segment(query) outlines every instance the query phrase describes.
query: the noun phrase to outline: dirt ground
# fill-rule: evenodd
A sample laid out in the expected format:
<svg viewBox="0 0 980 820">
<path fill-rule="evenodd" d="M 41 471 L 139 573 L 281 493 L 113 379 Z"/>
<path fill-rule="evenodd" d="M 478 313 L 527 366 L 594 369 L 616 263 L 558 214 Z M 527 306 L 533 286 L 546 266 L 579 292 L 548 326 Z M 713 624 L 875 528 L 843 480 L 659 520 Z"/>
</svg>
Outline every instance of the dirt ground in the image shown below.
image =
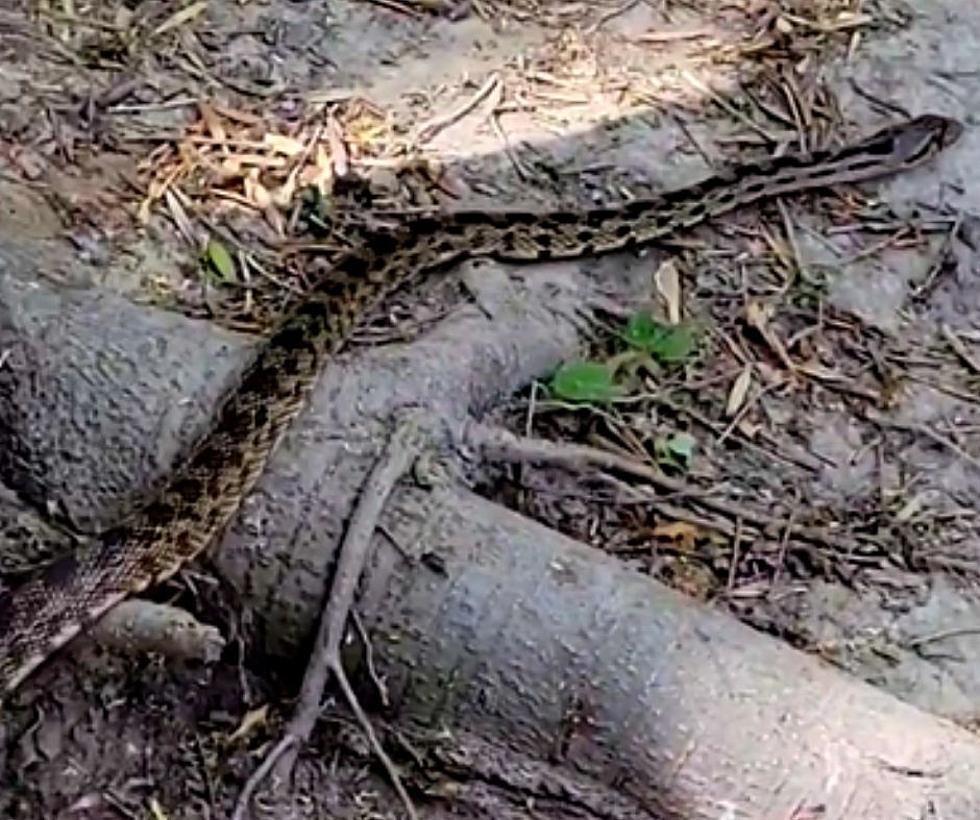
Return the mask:
<svg viewBox="0 0 980 820">
<path fill-rule="evenodd" d="M 683 311 L 712 329 L 686 366 L 655 376 L 640 370 L 610 406 L 568 406 L 531 386 L 495 414 L 514 428 L 654 458 L 678 432 L 693 437 L 694 459 L 682 471 L 708 491 L 757 509 L 788 508 L 791 516 L 852 539 L 851 552 L 779 534 L 741 549 L 742 518 L 707 513 L 690 498 L 663 499 L 655 510 L 637 487 L 584 483 L 561 473 L 499 470 L 483 477 L 483 491 L 686 592 L 926 709 L 973 728 L 980 717 L 980 603 L 975 593 L 978 562 L 980 320 L 977 315 L 980 190 L 968 175 L 980 152 L 972 113 L 979 98 L 980 9 L 965 1 L 766 0 L 590 3 L 526 0 L 267 2 L 138 3 L 0 0 L 0 239 L 37 257 L 44 275 L 60 287 L 98 286 L 250 334 L 259 332 L 303 290 L 303 256 L 281 252 L 296 229 L 297 209 L 274 207 L 306 181 L 322 182 L 332 213 L 391 210 L 610 202 L 691 182 L 721 162 L 831 144 L 907 114 L 935 110 L 964 120 L 968 135 L 941 163 L 875 187 L 793 199 L 694 232 L 670 244 L 683 287 Z M 276 711 L 251 721 L 249 708 L 281 694 L 259 671 L 220 665 L 204 695 L 146 663 L 118 684 L 131 708 L 106 727 L 145 751 L 142 775 L 124 780 L 95 753 L 74 771 L 27 777 L 45 756 L 44 739 L 18 765 L 25 778 L 6 810 L 16 816 L 227 816 L 236 793 L 276 736 Z M 309 816 L 396 817 L 357 734 L 339 717 L 317 737 L 321 752 L 304 757 L 299 782 Z M 463 802 L 433 806 L 430 816 L 500 816 L 490 783 Z M 382 340 L 393 328 L 428 321 L 408 300 L 372 324 L 361 340 Z M 591 358 L 616 357 L 623 346 L 601 322 Z M 22 530 L 8 525 L 5 539 L 24 549 Z M 178 713 L 198 731 L 167 730 Z"/>
</svg>

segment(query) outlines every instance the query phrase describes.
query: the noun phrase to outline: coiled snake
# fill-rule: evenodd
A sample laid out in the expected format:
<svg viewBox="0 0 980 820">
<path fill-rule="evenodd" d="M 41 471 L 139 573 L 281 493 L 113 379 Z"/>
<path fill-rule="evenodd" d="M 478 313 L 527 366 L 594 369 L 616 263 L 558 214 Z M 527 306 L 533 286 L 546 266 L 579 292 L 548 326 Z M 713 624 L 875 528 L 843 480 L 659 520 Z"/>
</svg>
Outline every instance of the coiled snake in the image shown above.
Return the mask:
<svg viewBox="0 0 980 820">
<path fill-rule="evenodd" d="M 411 219 L 389 232 L 371 233 L 369 240 L 343 257 L 264 344 L 222 406 L 212 430 L 194 450 L 166 487 L 131 519 L 99 539 L 93 547 L 55 561 L 44 572 L 0 598 L 0 695 L 8 695 L 41 663 L 119 601 L 166 578 L 193 559 L 220 534 L 258 478 L 288 423 L 296 416 L 326 360 L 340 348 L 363 313 L 414 274 L 467 257 L 489 256 L 504 260 L 566 259 L 626 249 L 657 240 L 753 202 L 782 194 L 865 180 L 917 166 L 957 140 L 963 127 L 946 117 L 926 115 L 884 130 L 842 149 L 739 165 L 692 186 L 618 207 L 544 213 L 504 212 L 467 212 Z"/>
</svg>

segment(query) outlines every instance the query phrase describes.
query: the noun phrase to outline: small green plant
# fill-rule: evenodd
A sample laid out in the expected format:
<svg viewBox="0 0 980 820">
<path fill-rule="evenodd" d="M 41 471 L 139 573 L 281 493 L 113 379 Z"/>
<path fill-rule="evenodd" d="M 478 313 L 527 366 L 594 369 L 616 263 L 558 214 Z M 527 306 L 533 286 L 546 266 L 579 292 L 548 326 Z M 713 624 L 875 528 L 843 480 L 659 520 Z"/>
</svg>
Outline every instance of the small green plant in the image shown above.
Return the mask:
<svg viewBox="0 0 980 820">
<path fill-rule="evenodd" d="M 201 263 L 205 272 L 217 278 L 220 283 L 234 283 L 238 281 L 235 262 L 231 254 L 223 243 L 212 237 L 209 239 L 202 255 Z"/>
<path fill-rule="evenodd" d="M 637 312 L 630 317 L 622 334 L 625 341 L 632 347 L 648 354 L 661 363 L 667 364 L 684 362 L 692 353 L 697 345 L 693 329 L 687 325 L 668 325 L 657 321 L 647 312 Z"/>
<path fill-rule="evenodd" d="M 655 372 L 659 366 L 683 363 L 696 349 L 696 337 L 692 327 L 685 325 L 670 325 L 659 322 L 646 312 L 637 312 L 631 316 L 619 336 L 627 343 L 627 349 L 604 361 L 578 361 L 562 365 L 547 385 L 550 393 L 560 400 L 585 403 L 603 403 L 612 401 L 626 394 L 626 386 L 616 377 L 623 373 L 633 373 L 641 367 Z"/>
<path fill-rule="evenodd" d="M 622 390 L 614 381 L 612 369 L 603 363 L 592 361 L 579 361 L 562 365 L 553 376 L 548 385 L 550 392 L 559 399 L 572 402 L 603 403 L 618 397 L 622 394 Z"/>
<path fill-rule="evenodd" d="M 697 444 L 696 439 L 691 434 L 684 432 L 678 432 L 668 437 L 657 439 L 654 443 L 654 452 L 657 462 L 664 467 L 672 467 L 682 471 L 687 470 L 693 461 L 695 451 Z"/>
</svg>

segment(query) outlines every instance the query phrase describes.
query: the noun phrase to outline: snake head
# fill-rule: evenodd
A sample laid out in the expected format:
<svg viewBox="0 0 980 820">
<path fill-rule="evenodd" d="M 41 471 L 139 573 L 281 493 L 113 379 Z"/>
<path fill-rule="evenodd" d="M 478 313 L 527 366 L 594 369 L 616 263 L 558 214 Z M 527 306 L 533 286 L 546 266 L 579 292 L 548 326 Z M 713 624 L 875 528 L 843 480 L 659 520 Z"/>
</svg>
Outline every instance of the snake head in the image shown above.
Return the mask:
<svg viewBox="0 0 980 820">
<path fill-rule="evenodd" d="M 931 158 L 936 154 L 958 141 L 964 131 L 963 125 L 955 119 L 936 114 L 926 114 L 915 118 L 895 129 L 893 138 L 894 142 L 893 149 L 900 164 L 906 167 L 917 165 Z"/>
</svg>

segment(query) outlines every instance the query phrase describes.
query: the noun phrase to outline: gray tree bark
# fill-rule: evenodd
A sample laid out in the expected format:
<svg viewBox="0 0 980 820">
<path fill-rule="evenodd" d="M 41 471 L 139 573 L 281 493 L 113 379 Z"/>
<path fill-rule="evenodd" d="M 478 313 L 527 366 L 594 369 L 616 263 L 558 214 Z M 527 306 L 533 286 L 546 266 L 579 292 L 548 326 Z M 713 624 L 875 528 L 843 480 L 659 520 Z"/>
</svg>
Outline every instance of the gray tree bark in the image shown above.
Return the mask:
<svg viewBox="0 0 980 820">
<path fill-rule="evenodd" d="M 476 771 L 521 773 L 534 788 L 569 797 L 587 813 L 608 817 L 781 818 L 823 807 L 826 818 L 980 817 L 980 745 L 972 735 L 883 694 L 624 568 L 620 563 L 475 495 L 458 481 L 423 490 L 407 481 L 392 500 L 378 533 L 358 609 L 371 634 L 376 668 L 391 689 L 390 717 L 408 727 L 479 739 L 483 752 L 465 760 Z M 584 327 L 580 311 L 598 298 L 634 299 L 644 292 L 655 259 L 618 257 L 599 262 L 522 268 L 513 279 L 499 265 L 468 264 L 456 304 L 443 321 L 409 343 L 352 350 L 327 369 L 310 402 L 214 553 L 215 565 L 253 617 L 252 645 L 267 656 L 300 659 L 322 607 L 335 549 L 356 494 L 399 409 L 423 407 L 443 425 L 449 442 L 463 442 L 466 421 L 576 352 Z M 86 531 L 109 525 L 167 474 L 184 445 L 204 431 L 215 404 L 249 354 L 250 343 L 201 323 L 139 307 L 99 290 L 55 291 L 40 284 L 26 258 L 0 254 L 0 459 L 5 483 L 37 507 L 57 510 Z M 80 731 L 66 722 L 49 728 L 53 734 Z"/>
</svg>

